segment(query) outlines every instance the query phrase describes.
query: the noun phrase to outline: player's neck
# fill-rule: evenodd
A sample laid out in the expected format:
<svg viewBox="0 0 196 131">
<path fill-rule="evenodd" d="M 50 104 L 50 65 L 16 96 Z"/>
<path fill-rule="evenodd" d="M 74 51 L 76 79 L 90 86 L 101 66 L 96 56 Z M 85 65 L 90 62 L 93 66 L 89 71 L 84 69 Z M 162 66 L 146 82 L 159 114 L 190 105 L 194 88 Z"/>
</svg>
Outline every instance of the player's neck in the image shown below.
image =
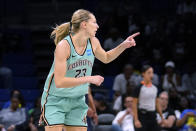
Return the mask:
<svg viewBox="0 0 196 131">
<path fill-rule="evenodd" d="M 74 43 L 78 44 L 76 46 L 80 47 L 84 47 L 87 43 L 87 41 L 88 37 L 83 34 L 82 32 L 79 32 L 73 35 L 72 36 Z"/>
</svg>

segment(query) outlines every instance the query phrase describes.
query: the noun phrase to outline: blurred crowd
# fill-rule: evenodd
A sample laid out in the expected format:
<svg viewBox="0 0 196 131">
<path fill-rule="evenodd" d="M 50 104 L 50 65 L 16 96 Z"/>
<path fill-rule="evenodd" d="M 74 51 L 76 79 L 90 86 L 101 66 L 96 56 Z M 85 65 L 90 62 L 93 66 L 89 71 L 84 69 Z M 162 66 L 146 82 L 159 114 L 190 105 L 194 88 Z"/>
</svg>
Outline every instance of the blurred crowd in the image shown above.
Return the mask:
<svg viewBox="0 0 196 131">
<path fill-rule="evenodd" d="M 161 80 L 155 72 L 153 76 L 152 82 L 158 89 L 158 93 L 157 97 L 159 100 L 165 121 L 164 125 L 160 122 L 162 117 L 157 113 L 156 119 L 162 131 L 194 131 L 196 128 L 196 86 L 190 82 L 196 80 L 196 72 L 186 73 L 182 76 L 176 74 L 175 69 L 175 65 L 173 61 L 169 61 L 165 63 L 165 73 L 161 76 Z M 102 93 L 98 92 L 93 92 L 93 97 L 94 105 L 96 109 L 94 109 L 96 115 L 88 113 L 89 123 L 91 126 L 88 131 L 98 128 L 95 126 L 106 125 L 110 125 L 112 130 L 113 131 L 134 131 L 133 97 L 132 96 L 135 89 L 140 85 L 143 78 L 138 72 L 134 72 L 134 67 L 130 64 L 126 64 L 124 67 L 123 72 L 115 76 L 113 87 L 114 94 L 113 97 L 113 101 L 108 101 L 106 96 Z M 0 129 L 3 131 L 42 131 L 45 129 L 41 126 L 40 128 L 38 125 L 39 118 L 41 114 L 41 109 L 40 96 L 35 102 L 35 106 L 31 109 L 27 109 L 25 105 L 25 101 L 19 90 L 13 90 L 11 93 L 10 100 L 5 103 L 4 104 L 0 112 Z M 107 121 L 108 115 L 112 115 L 113 117 Z M 97 121 L 96 124 L 93 122 Z"/>
<path fill-rule="evenodd" d="M 26 108 L 25 100 L 24 100 L 22 95 L 20 91 L 15 89 L 16 90 L 12 90 L 10 96 L 10 100 L 5 103 L 4 104 L 0 112 L 0 130 L 3 131 L 40 131 L 44 131 L 44 127 L 40 127 L 39 128 L 38 123 L 41 113 L 41 99 L 40 97 L 36 99 L 35 103 L 33 108 L 29 109 Z"/>
<path fill-rule="evenodd" d="M 185 1 L 181 0 L 176 3 L 171 11 L 166 10 L 168 9 L 163 9 L 162 12 L 158 10 L 146 9 L 149 5 L 146 5 L 142 12 L 140 9 L 142 4 L 138 8 L 137 2 L 123 0 L 126 2 L 120 4 L 110 12 L 107 13 L 110 15 L 98 16 L 98 23 L 99 21 L 99 17 L 104 19 L 100 21 L 100 28 L 98 34 L 98 36 L 102 42 L 105 50 L 108 50 L 113 48 L 123 41 L 126 37 L 138 31 L 142 34 L 136 38 L 137 46 L 128 50 L 124 53 L 114 62 L 105 66 L 101 64 L 100 69 L 102 72 L 104 69 L 104 75 L 115 75 L 120 72 L 124 64 L 131 63 L 135 68 L 139 70 L 143 64 L 151 64 L 154 68 L 155 72 L 159 75 L 164 74 L 164 65 L 166 61 L 171 60 L 175 62 L 175 68 L 178 73 L 182 74 L 188 72 L 189 66 L 194 67 L 195 63 L 194 61 L 195 57 L 193 47 L 196 40 L 194 37 L 196 34 L 196 24 L 195 26 L 196 18 L 196 9 L 194 0 L 187 0 Z M 154 1 L 156 6 L 160 7 L 159 3 Z"/>
</svg>

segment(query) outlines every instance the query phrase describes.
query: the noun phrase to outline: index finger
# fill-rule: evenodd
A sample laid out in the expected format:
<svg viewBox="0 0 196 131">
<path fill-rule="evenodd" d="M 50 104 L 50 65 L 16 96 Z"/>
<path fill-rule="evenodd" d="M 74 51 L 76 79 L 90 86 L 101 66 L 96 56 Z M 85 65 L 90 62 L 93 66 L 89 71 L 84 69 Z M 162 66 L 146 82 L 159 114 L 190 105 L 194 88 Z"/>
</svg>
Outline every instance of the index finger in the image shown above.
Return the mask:
<svg viewBox="0 0 196 131">
<path fill-rule="evenodd" d="M 135 33 L 129 37 L 133 38 L 141 34 L 139 33 L 141 32 L 136 32 L 138 33 Z"/>
</svg>

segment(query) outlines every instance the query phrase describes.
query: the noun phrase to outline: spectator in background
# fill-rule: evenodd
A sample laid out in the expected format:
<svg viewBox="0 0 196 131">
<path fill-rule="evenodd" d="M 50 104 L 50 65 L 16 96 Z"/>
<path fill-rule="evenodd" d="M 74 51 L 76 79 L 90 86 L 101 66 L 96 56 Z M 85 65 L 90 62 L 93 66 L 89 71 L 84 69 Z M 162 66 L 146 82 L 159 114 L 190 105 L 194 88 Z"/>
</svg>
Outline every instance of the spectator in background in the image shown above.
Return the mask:
<svg viewBox="0 0 196 131">
<path fill-rule="evenodd" d="M 179 123 L 177 125 L 177 121 L 181 120 L 182 118 L 181 117 L 181 113 L 186 109 L 190 109 L 191 105 L 187 98 L 185 97 L 180 97 L 179 100 L 176 101 L 180 101 L 175 103 L 178 103 L 179 107 L 178 105 L 178 108 L 175 108 L 175 113 L 176 121 L 176 128 L 179 129 L 182 127 L 178 125 Z"/>
<path fill-rule="evenodd" d="M 161 128 L 160 131 L 175 131 L 174 127 L 175 125 L 175 119 L 176 121 L 174 110 L 172 110 L 172 109 L 168 107 L 168 101 L 169 97 L 167 92 L 165 91 L 164 91 L 160 93 L 159 98 L 160 103 L 161 107 L 163 113 L 164 123 L 161 123 L 161 118 L 159 114 L 157 112 L 157 121 Z"/>
<path fill-rule="evenodd" d="M 194 106 L 192 105 L 191 104 L 188 98 L 186 97 L 181 97 L 179 103 L 179 108 L 180 112 L 182 112 L 186 109 L 190 109 L 192 107 L 190 106 Z"/>
<path fill-rule="evenodd" d="M 178 15 L 191 14 L 195 14 L 196 12 L 196 4 L 194 0 L 186 0 L 180 3 L 179 4 L 177 7 L 177 13 Z"/>
<path fill-rule="evenodd" d="M 109 113 L 114 114 L 113 110 L 110 108 L 106 102 L 104 95 L 100 93 L 96 93 L 94 96 L 94 102 L 96 109 L 98 115 L 106 113 Z"/>
<path fill-rule="evenodd" d="M 125 109 L 127 107 L 122 106 L 124 105 L 125 97 L 127 96 L 131 96 L 132 93 L 135 88 L 135 85 L 133 81 L 129 82 L 128 80 L 126 87 L 126 93 L 124 95 L 118 96 L 116 100 L 114 101 L 113 110 L 117 113 L 120 111 Z"/>
<path fill-rule="evenodd" d="M 30 119 L 29 123 L 29 127 L 31 128 L 35 128 L 33 129 L 39 131 L 44 131 L 44 126 L 37 126 L 39 125 L 39 121 L 41 113 L 41 97 L 38 97 L 35 102 L 35 107 L 33 109 L 29 110 Z"/>
<path fill-rule="evenodd" d="M 186 53 L 185 47 L 186 45 L 184 38 L 180 36 L 184 35 L 186 29 L 183 25 L 183 24 L 181 25 L 179 30 L 181 30 L 178 35 L 179 37 L 175 42 L 174 46 L 173 44 L 172 56 L 173 60 L 174 60 L 176 65 L 178 65 L 178 70 L 181 70 L 184 65 L 184 59 L 185 61 L 184 57 Z"/>
<path fill-rule="evenodd" d="M 129 96 L 126 96 L 125 98 L 125 102 L 124 106 L 127 108 L 124 110 L 119 112 L 116 116 L 112 123 L 112 131 L 134 131 L 133 118 L 133 113 L 132 108 L 133 98 Z"/>
<path fill-rule="evenodd" d="M 135 23 L 134 22 L 134 21 L 130 19 L 132 17 L 129 17 L 129 22 L 128 20 L 129 25 L 128 29 L 128 33 L 131 34 L 134 32 L 138 31 L 139 30 L 139 26 Z"/>
<path fill-rule="evenodd" d="M 10 101 L 13 96 L 17 96 L 19 100 L 19 107 L 22 108 L 20 107 L 25 107 L 25 103 L 22 95 L 20 91 L 16 89 L 15 89 L 11 91 L 10 96 L 10 100 L 6 102 L 3 106 L 3 108 L 7 108 L 11 105 L 11 101 Z"/>
<path fill-rule="evenodd" d="M 104 41 L 104 49 L 106 50 L 110 50 L 114 48 L 119 45 L 119 44 L 123 42 L 123 40 L 120 36 L 119 38 L 119 33 L 117 28 L 113 27 L 114 28 L 111 28 L 108 36 L 110 37 L 105 39 L 107 40 Z"/>
<path fill-rule="evenodd" d="M 166 72 L 162 78 L 162 88 L 167 91 L 169 91 L 169 89 L 174 88 L 178 91 L 180 91 L 181 87 L 181 77 L 174 72 L 175 66 L 174 62 L 173 61 L 169 61 L 165 63 L 165 68 Z"/>
<path fill-rule="evenodd" d="M 140 78 L 135 74 L 134 74 L 133 70 L 134 70 L 133 66 L 131 64 L 127 64 L 124 66 L 123 73 L 119 74 L 115 77 L 113 88 L 113 89 L 115 92 L 115 99 L 119 96 L 125 94 L 126 92 L 126 88 L 127 88 L 126 86 L 128 82 L 133 83 L 134 83 L 135 87 L 137 85 L 139 85 L 140 81 L 138 78 Z"/>
<path fill-rule="evenodd" d="M 152 26 L 150 21 L 147 21 L 144 28 L 144 34 L 145 36 L 143 37 L 150 36 L 152 33 Z"/>
<path fill-rule="evenodd" d="M 152 79 L 152 83 L 156 86 L 159 86 L 159 77 L 155 72 Z"/>
<path fill-rule="evenodd" d="M 109 29 L 108 35 L 106 39 L 104 40 L 103 44 L 103 48 L 107 51 L 112 49 L 119 45 L 119 44 L 123 42 L 123 40 L 120 36 L 119 34 L 119 30 L 115 27 L 111 27 L 111 29 Z M 120 62 L 121 61 L 116 60 L 118 61 L 113 61 L 112 63 L 108 63 L 108 64 L 104 66 L 105 71 L 103 72 L 106 74 L 115 75 L 119 72 L 118 68 L 119 70 L 119 66 L 118 66 Z"/>
<path fill-rule="evenodd" d="M 178 131 L 195 131 L 196 129 L 196 107 L 193 109 L 185 109 L 182 113 L 179 120 L 177 120 L 176 125 L 176 126 L 180 128 L 180 130 Z"/>
<path fill-rule="evenodd" d="M 17 130 L 20 125 L 21 124 L 25 122 L 27 117 L 26 114 L 25 108 L 19 108 L 20 100 L 18 96 L 16 95 L 14 95 L 11 99 L 11 104 L 9 108 L 3 109 L 0 111 L 0 125 L 4 125 L 2 126 L 8 131 L 20 131 L 22 130 Z"/>
<path fill-rule="evenodd" d="M 196 83 L 195 85 L 196 77 L 196 73 L 194 69 L 194 65 L 192 64 L 188 64 L 187 69 L 186 67 L 187 71 L 182 77 L 182 87 L 184 90 L 189 92 L 191 94 L 189 95 L 193 95 L 195 94 L 196 96 Z"/>
<path fill-rule="evenodd" d="M 150 65 L 151 63 L 152 65 L 155 73 L 156 71 L 158 77 L 159 76 L 163 73 L 163 62 L 164 64 L 163 59 L 164 59 L 163 56 L 161 49 L 157 48 L 154 48 L 152 51 L 152 55 L 153 55 L 151 59 L 149 61 Z M 158 82 L 160 82 L 159 77 L 157 83 L 155 82 L 154 84 L 158 86 L 159 86 L 160 83 Z M 150 46 L 149 48 L 151 48 Z"/>
<path fill-rule="evenodd" d="M 175 110 L 180 108 L 179 102 L 181 98 L 181 97 L 177 92 L 175 88 L 170 88 L 169 91 L 169 107 Z"/>
</svg>

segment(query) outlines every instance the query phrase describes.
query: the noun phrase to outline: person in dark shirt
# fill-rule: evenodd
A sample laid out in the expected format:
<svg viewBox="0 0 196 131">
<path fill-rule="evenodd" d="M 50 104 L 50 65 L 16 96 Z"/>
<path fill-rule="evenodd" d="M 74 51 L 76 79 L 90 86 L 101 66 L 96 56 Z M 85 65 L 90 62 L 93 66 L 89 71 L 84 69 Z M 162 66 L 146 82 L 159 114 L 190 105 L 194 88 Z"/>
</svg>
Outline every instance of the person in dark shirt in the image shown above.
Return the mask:
<svg viewBox="0 0 196 131">
<path fill-rule="evenodd" d="M 163 113 L 164 123 L 159 123 L 161 122 L 161 118 L 159 114 L 157 112 L 157 121 L 161 128 L 161 131 L 175 131 L 175 123 L 176 119 L 175 115 L 174 110 L 168 107 L 168 98 L 169 100 L 168 92 L 164 91 L 160 93 L 159 98 L 160 103 L 161 107 Z"/>
<path fill-rule="evenodd" d="M 22 95 L 20 90 L 15 89 L 11 91 L 10 96 L 10 100 L 5 103 L 4 103 L 3 107 L 4 109 L 10 107 L 11 103 L 11 99 L 13 96 L 17 96 L 19 98 L 20 104 L 19 102 L 19 107 L 25 107 L 26 105 L 24 100 L 23 95 Z"/>
<path fill-rule="evenodd" d="M 179 102 L 181 98 L 179 94 L 178 94 L 176 89 L 174 88 L 169 89 L 169 93 L 168 91 L 169 97 L 169 107 L 175 110 L 180 108 L 180 106 Z"/>
<path fill-rule="evenodd" d="M 44 131 L 44 126 L 39 126 L 39 121 L 41 113 L 41 97 L 38 97 L 35 102 L 35 107 L 29 111 L 30 116 L 29 125 L 30 126 L 35 126 L 36 130 L 39 131 Z"/>
<path fill-rule="evenodd" d="M 109 113 L 114 114 L 114 112 L 111 108 L 106 102 L 104 95 L 100 93 L 96 93 L 94 96 L 94 102 L 96 109 L 98 115 L 106 113 Z"/>
<path fill-rule="evenodd" d="M 181 107 L 180 109 L 181 113 L 178 120 L 176 122 L 176 126 L 179 127 L 179 131 L 195 131 L 196 129 L 196 105 L 191 105 L 187 98 L 185 97 L 181 97 L 180 106 L 181 104 L 180 108 Z"/>
</svg>

